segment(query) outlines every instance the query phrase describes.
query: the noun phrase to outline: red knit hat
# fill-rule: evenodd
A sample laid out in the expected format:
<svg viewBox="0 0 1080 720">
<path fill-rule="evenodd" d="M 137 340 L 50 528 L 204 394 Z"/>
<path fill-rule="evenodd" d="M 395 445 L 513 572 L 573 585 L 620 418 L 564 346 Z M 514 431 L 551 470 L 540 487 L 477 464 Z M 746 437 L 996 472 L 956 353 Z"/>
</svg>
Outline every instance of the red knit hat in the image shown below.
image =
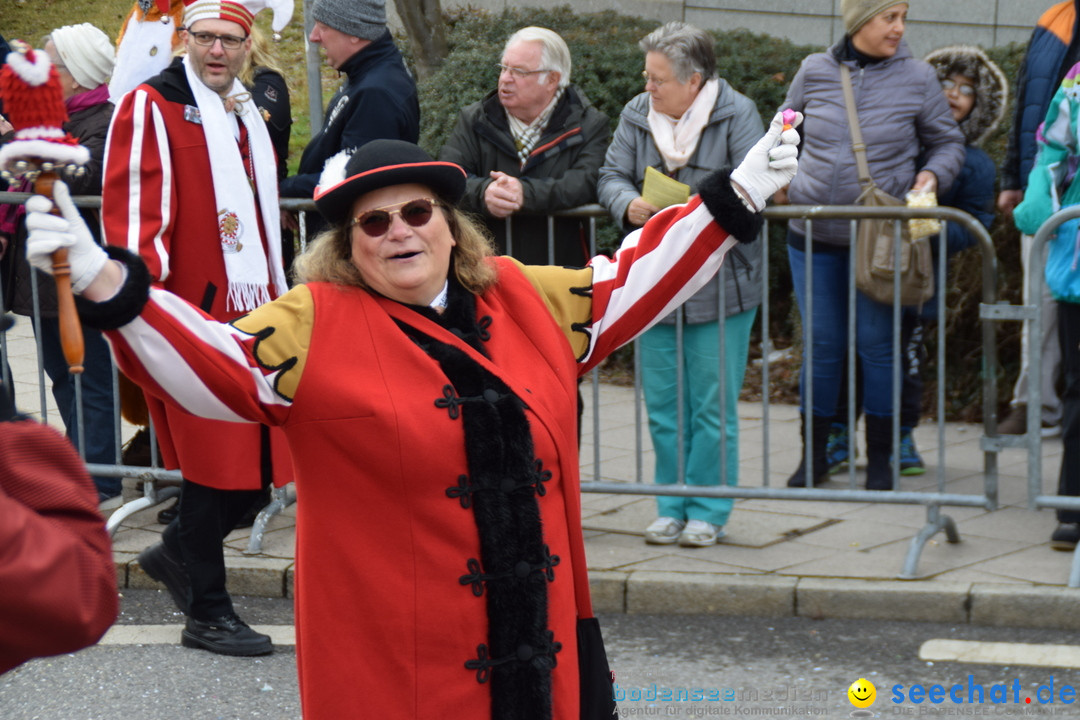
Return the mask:
<svg viewBox="0 0 1080 720">
<path fill-rule="evenodd" d="M 57 72 L 45 52 L 35 50 L 18 40 L 11 44 L 16 49 L 7 56 L 7 62 L 0 70 L 0 95 L 11 123 L 16 131 L 14 140 L 0 148 L 0 170 L 7 170 L 15 161 L 33 159 L 57 164 L 85 164 L 89 159 L 89 151 L 63 130 L 63 125 L 68 119 Z"/>
</svg>

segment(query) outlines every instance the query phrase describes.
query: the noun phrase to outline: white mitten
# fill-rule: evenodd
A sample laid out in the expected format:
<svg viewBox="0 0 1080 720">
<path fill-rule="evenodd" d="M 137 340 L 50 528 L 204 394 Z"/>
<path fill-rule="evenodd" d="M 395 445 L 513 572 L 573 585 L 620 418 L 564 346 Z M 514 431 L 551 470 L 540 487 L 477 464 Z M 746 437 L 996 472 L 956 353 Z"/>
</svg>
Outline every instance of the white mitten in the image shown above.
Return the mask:
<svg viewBox="0 0 1080 720">
<path fill-rule="evenodd" d="M 767 132 L 749 151 L 740 165 L 731 172 L 730 179 L 747 193 L 755 211 L 763 211 L 767 200 L 778 190 L 788 185 L 796 173 L 798 165 L 797 156 L 797 147 L 800 135 L 793 129 L 803 121 L 803 114 L 796 112 L 789 128 L 784 130 L 783 113 L 778 112 L 774 117 Z"/>
<path fill-rule="evenodd" d="M 28 264 L 52 275 L 52 253 L 61 248 L 68 248 L 68 260 L 71 270 L 70 278 L 73 292 L 80 295 L 99 274 L 108 259 L 107 253 L 94 241 L 89 229 L 70 198 L 68 187 L 58 180 L 54 185 L 53 195 L 56 206 L 63 215 L 59 216 L 49 214 L 54 203 L 44 196 L 36 195 L 26 201 L 26 223 L 28 234 L 26 251 Z"/>
</svg>

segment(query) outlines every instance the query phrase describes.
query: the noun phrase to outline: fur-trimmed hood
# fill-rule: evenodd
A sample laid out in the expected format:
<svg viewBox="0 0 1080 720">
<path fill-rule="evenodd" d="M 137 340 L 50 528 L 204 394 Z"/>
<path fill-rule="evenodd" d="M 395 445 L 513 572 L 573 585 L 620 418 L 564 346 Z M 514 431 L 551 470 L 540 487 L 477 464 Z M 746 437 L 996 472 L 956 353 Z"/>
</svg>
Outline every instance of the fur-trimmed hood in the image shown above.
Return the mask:
<svg viewBox="0 0 1080 720">
<path fill-rule="evenodd" d="M 1005 112 L 1008 102 L 1008 81 L 999 67 L 978 47 L 963 45 L 955 45 L 933 50 L 924 59 L 933 66 L 941 80 L 958 73 L 975 80 L 976 101 L 970 114 L 959 124 L 968 144 L 977 145 L 986 139 L 997 127 Z"/>
</svg>

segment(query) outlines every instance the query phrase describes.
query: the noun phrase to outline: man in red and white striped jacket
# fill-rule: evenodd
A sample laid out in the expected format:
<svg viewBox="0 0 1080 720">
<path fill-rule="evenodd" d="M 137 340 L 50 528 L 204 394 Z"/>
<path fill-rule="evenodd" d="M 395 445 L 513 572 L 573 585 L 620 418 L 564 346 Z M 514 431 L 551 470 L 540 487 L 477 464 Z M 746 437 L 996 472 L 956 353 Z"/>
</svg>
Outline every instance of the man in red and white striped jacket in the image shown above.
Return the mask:
<svg viewBox="0 0 1080 720">
<path fill-rule="evenodd" d="M 266 5 L 266 0 L 198 0 L 186 6 L 182 36 L 188 54 L 123 97 L 113 117 L 106 150 L 102 219 L 106 241 L 141 256 L 155 286 L 169 290 L 220 322 L 231 320 L 282 294 L 287 288 L 281 256 L 276 159 L 263 118 L 237 76 L 250 49 L 253 12 Z M 146 573 L 165 584 L 180 610 L 188 616 L 181 643 L 228 655 L 259 655 L 273 651 L 269 638 L 248 628 L 235 612 L 227 590 L 222 540 L 262 496 L 262 488 L 291 481 L 291 461 L 281 434 L 257 423 L 226 423 L 197 418 L 153 398 L 147 398 L 166 468 L 181 470 L 184 478 L 178 516 L 164 531 L 162 542 L 145 550 L 138 559 Z M 285 23 L 275 8 L 275 28 Z"/>
</svg>

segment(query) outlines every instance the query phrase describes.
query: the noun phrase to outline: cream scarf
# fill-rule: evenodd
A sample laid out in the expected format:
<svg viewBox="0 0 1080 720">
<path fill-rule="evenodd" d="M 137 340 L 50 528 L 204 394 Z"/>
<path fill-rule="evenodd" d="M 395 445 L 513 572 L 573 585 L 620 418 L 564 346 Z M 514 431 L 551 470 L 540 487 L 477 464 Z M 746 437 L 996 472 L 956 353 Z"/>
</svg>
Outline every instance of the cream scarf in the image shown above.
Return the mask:
<svg viewBox="0 0 1080 720">
<path fill-rule="evenodd" d="M 238 96 L 234 117 L 230 118 L 219 95 L 206 86 L 194 73 L 189 58 L 183 60 L 187 80 L 198 108 L 211 162 L 211 179 L 214 188 L 220 241 L 228 280 L 227 311 L 241 313 L 249 311 L 287 291 L 282 262 L 275 155 L 262 117 L 243 85 L 236 79 L 230 94 Z M 239 127 L 236 120 L 243 122 L 247 130 L 251 161 L 269 254 L 267 258 L 260 235 L 251 178 L 247 175 L 238 143 Z M 273 282 L 273 293 L 268 285 Z"/>
<path fill-rule="evenodd" d="M 655 110 L 650 102 L 648 121 L 653 139 L 663 159 L 667 172 L 672 172 L 685 166 L 696 149 L 701 135 L 708 122 L 717 100 L 719 89 L 718 81 L 713 77 L 704 84 L 689 107 L 678 120 Z"/>
</svg>

